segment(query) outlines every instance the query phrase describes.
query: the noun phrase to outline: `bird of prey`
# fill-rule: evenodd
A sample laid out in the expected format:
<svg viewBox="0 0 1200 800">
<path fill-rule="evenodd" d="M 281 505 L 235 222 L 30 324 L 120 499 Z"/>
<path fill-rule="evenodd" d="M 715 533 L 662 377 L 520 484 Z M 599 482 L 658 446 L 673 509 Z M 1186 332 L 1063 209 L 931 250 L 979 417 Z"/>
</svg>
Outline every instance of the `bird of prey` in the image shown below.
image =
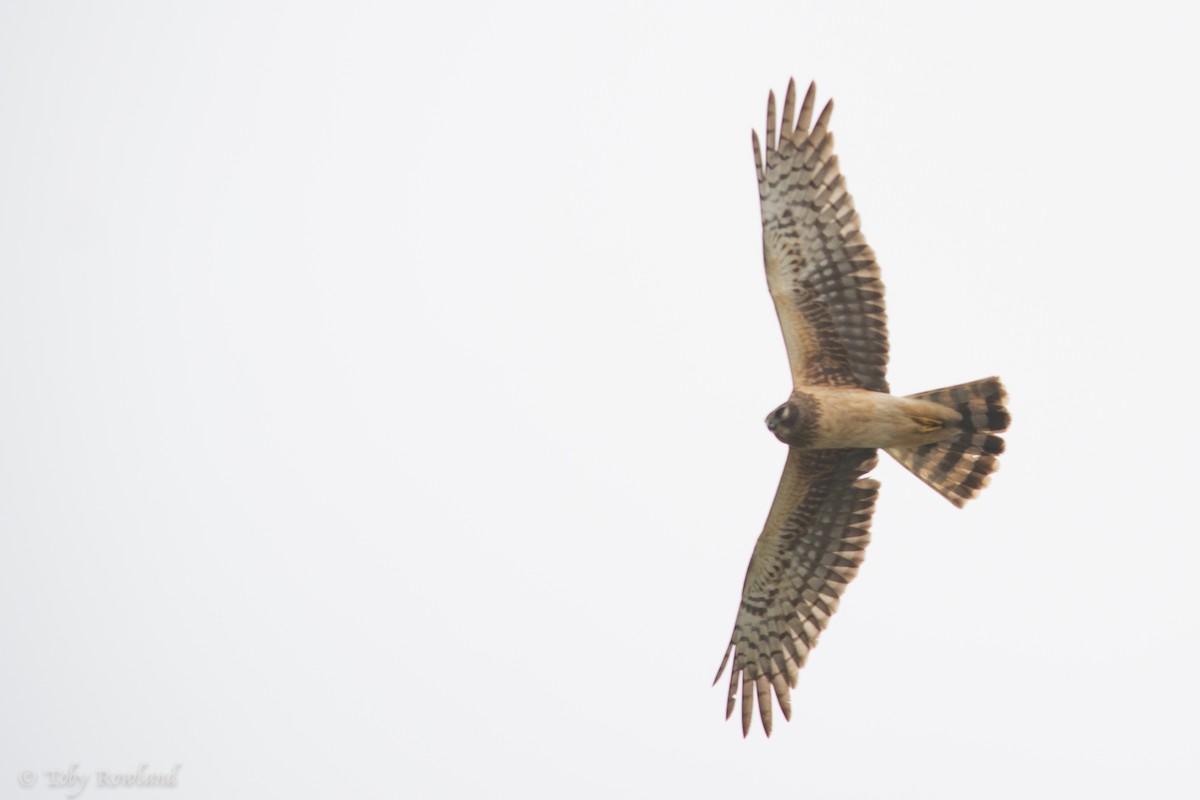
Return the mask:
<svg viewBox="0 0 1200 800">
<path fill-rule="evenodd" d="M 780 128 L 776 127 L 774 93 L 768 99 L 765 149 L 752 134 L 763 225 L 763 247 L 767 281 L 783 333 L 794 385 L 789 399 L 766 417 L 766 425 L 789 449 L 782 477 L 748 568 L 733 634 L 717 676 L 718 681 L 733 655 L 726 718 L 733 713 L 741 686 L 743 736 L 749 732 L 756 697 L 766 735 L 772 730 L 772 690 L 786 719 L 791 717 L 789 690 L 863 559 L 879 483 L 863 477 L 877 463 L 876 450 L 881 448 L 958 508 L 985 487 L 1005 444 L 998 434 L 1009 426 L 1005 389 L 996 377 L 902 397 L 891 395 L 885 377 L 888 349 L 883 288 L 875 255 L 865 240 L 828 131 L 832 101 L 814 118 L 815 85 L 810 85 L 796 115 L 794 80 L 786 91 Z"/>
</svg>

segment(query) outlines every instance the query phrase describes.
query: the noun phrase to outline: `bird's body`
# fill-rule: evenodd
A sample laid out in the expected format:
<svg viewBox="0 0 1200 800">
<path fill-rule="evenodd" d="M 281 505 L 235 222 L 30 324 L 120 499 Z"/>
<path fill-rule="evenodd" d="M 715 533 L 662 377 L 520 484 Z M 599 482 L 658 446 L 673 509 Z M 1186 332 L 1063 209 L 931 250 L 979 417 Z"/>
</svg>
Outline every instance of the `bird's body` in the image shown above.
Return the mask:
<svg viewBox="0 0 1200 800">
<path fill-rule="evenodd" d="M 778 439 L 786 444 L 807 449 L 881 448 L 910 447 L 941 441 L 955 435 L 959 412 L 938 403 L 851 387 L 809 385 L 796 388 L 783 408 L 795 409 L 796 416 L 803 419 L 803 424 L 789 426 L 773 425 L 769 416 L 767 424 Z"/>
<path fill-rule="evenodd" d="M 794 82 L 789 84 L 777 137 L 774 95 L 769 96 L 765 155 L 755 132 L 753 139 L 763 223 L 763 243 L 767 282 L 780 321 L 794 385 L 789 399 L 766 417 L 767 427 L 789 448 L 784 472 L 748 568 L 734 632 L 717 677 L 733 659 L 726 716 L 735 708 L 740 686 L 743 734 L 748 732 L 756 697 L 765 731 L 771 733 L 772 692 L 785 716 L 791 718 L 790 688 L 863 559 L 879 483 L 863 476 L 876 465 L 876 449 L 883 449 L 945 498 L 960 507 L 984 487 L 1005 444 L 998 434 L 1009 425 L 1005 391 L 996 377 L 907 396 L 891 396 L 885 376 L 888 352 L 883 286 L 873 251 L 865 241 L 828 132 L 831 101 L 813 121 L 815 87 L 811 85 L 796 115 Z"/>
</svg>

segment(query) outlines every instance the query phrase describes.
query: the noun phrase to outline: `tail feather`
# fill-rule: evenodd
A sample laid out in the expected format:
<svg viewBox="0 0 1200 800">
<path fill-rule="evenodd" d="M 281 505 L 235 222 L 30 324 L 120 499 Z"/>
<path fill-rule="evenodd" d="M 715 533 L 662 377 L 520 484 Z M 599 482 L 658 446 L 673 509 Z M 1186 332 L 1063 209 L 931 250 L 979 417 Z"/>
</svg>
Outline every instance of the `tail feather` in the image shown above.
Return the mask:
<svg viewBox="0 0 1200 800">
<path fill-rule="evenodd" d="M 1004 450 L 1004 440 L 995 434 L 1005 431 L 1010 423 L 1010 416 L 1005 406 L 1007 395 L 999 379 L 992 377 L 983 380 L 911 395 L 912 398 L 935 402 L 957 410 L 961 416 L 958 434 L 952 438 L 914 447 L 890 448 L 886 451 L 906 468 L 956 506 L 961 507 L 988 484 L 990 474 L 998 468 L 997 458 Z"/>
</svg>

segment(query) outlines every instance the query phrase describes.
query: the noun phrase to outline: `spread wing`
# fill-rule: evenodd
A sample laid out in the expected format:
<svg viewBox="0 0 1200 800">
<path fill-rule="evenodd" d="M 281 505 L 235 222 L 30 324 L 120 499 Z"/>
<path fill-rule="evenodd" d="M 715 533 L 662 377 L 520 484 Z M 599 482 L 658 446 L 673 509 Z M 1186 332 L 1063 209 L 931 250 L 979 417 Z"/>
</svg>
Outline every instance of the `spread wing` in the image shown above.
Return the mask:
<svg viewBox="0 0 1200 800">
<path fill-rule="evenodd" d="M 769 287 L 782 327 L 795 387 L 804 384 L 851 386 L 886 392 L 887 335 L 883 288 L 874 254 L 861 233 L 860 221 L 833 152 L 833 139 L 827 128 L 833 105 L 830 100 L 811 127 L 816 84 L 810 85 L 794 124 L 795 82 L 790 81 L 785 98 L 781 129 L 776 136 L 774 94 L 768 100 L 765 161 L 755 132 L 753 138 L 763 222 L 764 257 Z"/>
<path fill-rule="evenodd" d="M 743 735 L 748 734 L 756 695 L 766 735 L 771 733 L 772 689 L 787 720 L 791 712 L 789 689 L 796 685 L 797 674 L 839 603 L 839 598 L 863 560 L 879 483 L 860 477 L 876 464 L 875 450 L 804 450 L 792 447 L 771 509 L 749 564 L 732 638 L 714 682 L 719 679 L 734 654 L 726 713 L 728 719 L 734 709 L 741 679 Z"/>
</svg>

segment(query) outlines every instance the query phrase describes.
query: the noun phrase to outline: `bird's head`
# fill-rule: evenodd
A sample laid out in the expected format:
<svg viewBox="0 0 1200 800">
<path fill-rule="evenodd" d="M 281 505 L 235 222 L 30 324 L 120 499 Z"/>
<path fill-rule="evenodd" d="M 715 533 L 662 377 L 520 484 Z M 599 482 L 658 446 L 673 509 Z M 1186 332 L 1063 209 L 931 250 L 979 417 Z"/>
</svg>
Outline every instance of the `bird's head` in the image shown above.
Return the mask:
<svg viewBox="0 0 1200 800">
<path fill-rule="evenodd" d="M 776 408 L 766 417 L 765 422 L 768 428 L 780 441 L 790 445 L 805 446 L 815 431 L 815 406 L 810 402 L 800 402 L 801 398 L 794 396 L 785 403 Z"/>
</svg>

